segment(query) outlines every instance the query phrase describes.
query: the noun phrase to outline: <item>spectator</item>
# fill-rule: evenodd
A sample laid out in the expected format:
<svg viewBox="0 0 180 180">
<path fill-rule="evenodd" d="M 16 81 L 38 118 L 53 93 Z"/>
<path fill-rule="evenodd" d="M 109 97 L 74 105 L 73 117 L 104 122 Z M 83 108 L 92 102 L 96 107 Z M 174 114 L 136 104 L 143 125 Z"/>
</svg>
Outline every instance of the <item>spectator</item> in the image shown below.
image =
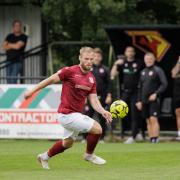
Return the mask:
<svg viewBox="0 0 180 180">
<path fill-rule="evenodd" d="M 95 48 L 94 51 L 95 56 L 94 59 L 94 64 L 92 70 L 92 72 L 96 79 L 97 87 L 97 94 L 102 105 L 105 109 L 110 104 L 112 100 L 110 88 L 110 77 L 109 68 L 102 64 L 103 57 L 102 52 L 103 51 L 99 48 Z M 104 142 L 104 138 L 106 134 L 106 122 L 104 118 L 99 114 L 98 113 L 99 121 L 99 122 L 103 130 L 100 142 Z M 84 110 L 85 110 L 85 114 L 91 117 L 93 117 L 95 112 L 91 106 L 87 103 Z"/>
<path fill-rule="evenodd" d="M 153 53 L 146 53 L 144 57 L 144 59 L 146 67 L 141 73 L 139 84 L 138 101 L 136 105 L 139 110 L 142 110 L 142 114 L 143 116 L 147 121 L 147 127 L 150 140 L 153 144 L 158 142 L 159 132 L 160 127 L 159 129 L 158 117 L 160 109 L 160 100 L 159 98 L 163 91 L 164 92 L 167 86 L 167 81 L 164 73 L 163 70 L 155 65 L 155 57 Z"/>
<path fill-rule="evenodd" d="M 177 127 L 178 131 L 178 135 L 176 139 L 176 140 L 180 141 L 180 55 L 179 58 L 175 66 L 173 67 L 172 72 L 172 78 L 174 78 L 174 86 L 173 95 L 175 111 L 176 115 Z"/>
<path fill-rule="evenodd" d="M 6 71 L 6 76 L 11 78 L 9 78 L 7 79 L 7 83 L 12 84 L 16 84 L 18 79 L 12 77 L 17 77 L 18 75 L 22 76 L 22 72 L 23 64 L 22 59 L 23 61 L 23 55 L 25 47 L 26 47 L 27 37 L 26 35 L 22 33 L 22 25 L 21 21 L 17 20 L 14 20 L 12 24 L 12 33 L 8 34 L 3 43 L 2 48 L 6 51 L 7 61 L 7 62 L 11 64 L 7 66 Z"/>
<path fill-rule="evenodd" d="M 112 68 L 111 73 L 111 77 L 112 81 L 115 77 L 115 76 L 119 75 L 120 84 L 120 88 L 122 91 L 121 95 L 121 99 L 128 103 L 129 107 L 130 107 L 131 125 L 132 134 L 131 135 L 124 143 L 129 144 L 134 143 L 139 130 L 141 118 L 140 113 L 135 105 L 137 100 L 137 91 L 140 72 L 143 69 L 144 65 L 143 61 L 139 60 L 135 58 L 135 51 L 134 47 L 130 46 L 127 46 L 125 50 L 125 59 L 122 57 L 116 61 L 115 62 Z M 122 133 L 124 133 L 124 128 L 122 125 Z M 125 122 L 126 121 L 122 121 L 123 126 Z"/>
</svg>

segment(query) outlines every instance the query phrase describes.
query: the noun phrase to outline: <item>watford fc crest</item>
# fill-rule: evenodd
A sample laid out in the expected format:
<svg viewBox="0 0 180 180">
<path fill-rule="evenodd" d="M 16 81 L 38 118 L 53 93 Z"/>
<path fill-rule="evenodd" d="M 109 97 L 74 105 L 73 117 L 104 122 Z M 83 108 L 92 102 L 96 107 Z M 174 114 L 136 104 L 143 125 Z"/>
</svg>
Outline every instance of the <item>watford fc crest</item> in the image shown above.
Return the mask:
<svg viewBox="0 0 180 180">
<path fill-rule="evenodd" d="M 132 37 L 132 44 L 139 49 L 146 53 L 146 52 L 150 52 L 149 51 L 154 53 L 156 57 L 157 61 L 161 61 L 161 60 L 166 53 L 170 47 L 171 45 L 168 41 L 164 39 L 158 31 L 125 31 L 128 35 Z"/>
</svg>

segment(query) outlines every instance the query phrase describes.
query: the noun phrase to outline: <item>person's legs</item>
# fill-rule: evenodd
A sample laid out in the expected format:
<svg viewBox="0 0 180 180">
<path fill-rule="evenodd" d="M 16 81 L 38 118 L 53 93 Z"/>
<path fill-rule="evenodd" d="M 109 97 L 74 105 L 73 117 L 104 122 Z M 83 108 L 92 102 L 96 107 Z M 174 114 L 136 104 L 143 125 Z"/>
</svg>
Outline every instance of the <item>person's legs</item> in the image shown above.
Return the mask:
<svg viewBox="0 0 180 180">
<path fill-rule="evenodd" d="M 43 153 L 38 155 L 38 160 L 41 164 L 44 169 L 49 169 L 48 162 L 49 159 L 57 154 L 64 152 L 65 150 L 71 147 L 72 147 L 73 143 L 73 139 L 70 137 L 68 138 L 63 140 L 59 140 L 47 151 Z"/>
<path fill-rule="evenodd" d="M 129 122 L 129 114 L 127 118 L 126 116 L 121 122 L 121 137 L 123 138 L 125 133 L 125 129 Z M 121 98 L 121 99 L 127 103 L 128 105 L 129 99 L 129 93 L 127 92 L 123 92 Z M 129 108 L 130 113 L 131 112 L 131 108 Z"/>
<path fill-rule="evenodd" d="M 140 117 L 140 113 L 137 108 L 136 105 L 136 100 L 137 98 L 135 93 L 133 96 L 132 94 L 130 106 L 131 106 L 131 125 L 132 135 L 133 139 L 135 139 L 137 134 L 138 134 L 139 120 L 138 118 Z"/>
<path fill-rule="evenodd" d="M 84 156 L 84 159 L 91 162 L 95 164 L 101 165 L 106 163 L 107 162 L 103 159 L 99 157 L 94 154 L 94 151 L 98 142 L 100 138 L 102 133 L 102 129 L 100 125 L 95 120 L 94 123 L 88 134 L 87 139 L 87 143 L 86 152 Z"/>
<path fill-rule="evenodd" d="M 83 114 L 84 114 L 92 118 L 95 112 L 94 110 L 88 102 L 85 106 Z M 87 135 L 87 133 L 83 133 L 82 136 L 83 136 L 83 140 L 80 142 L 85 143 Z"/>
<path fill-rule="evenodd" d="M 18 75 L 21 75 L 22 69 L 22 63 L 21 62 L 18 62 L 11 64 L 8 66 L 7 65 L 7 69 L 6 72 L 7 76 L 12 77 L 18 77 Z M 11 78 L 13 79 L 9 79 L 8 78 L 7 83 L 12 84 L 17 84 L 17 82 L 18 78 Z"/>
<path fill-rule="evenodd" d="M 159 128 L 160 130 L 158 121 L 157 117 L 151 116 L 149 119 L 151 131 L 151 142 L 153 143 L 157 143 L 158 142 L 159 132 Z"/>
<path fill-rule="evenodd" d="M 180 137 L 180 106 L 178 109 L 177 107 L 175 111 L 176 115 L 177 128 L 178 132 L 178 137 Z"/>
</svg>

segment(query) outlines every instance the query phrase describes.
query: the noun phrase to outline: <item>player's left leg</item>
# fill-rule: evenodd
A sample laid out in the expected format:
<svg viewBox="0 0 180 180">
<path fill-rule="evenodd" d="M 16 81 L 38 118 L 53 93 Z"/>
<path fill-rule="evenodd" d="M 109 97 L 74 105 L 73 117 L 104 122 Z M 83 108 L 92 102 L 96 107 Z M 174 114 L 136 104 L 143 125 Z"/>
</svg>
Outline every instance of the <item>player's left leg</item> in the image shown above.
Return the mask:
<svg viewBox="0 0 180 180">
<path fill-rule="evenodd" d="M 49 150 L 43 153 L 38 155 L 38 160 L 41 164 L 44 169 L 50 169 L 48 165 L 48 161 L 49 159 L 57 154 L 64 152 L 65 150 L 71 147 L 72 147 L 73 143 L 73 140 L 70 136 L 69 138 L 65 138 L 67 139 L 57 141 Z"/>
<path fill-rule="evenodd" d="M 159 138 L 159 132 L 160 128 L 158 120 L 159 112 L 160 107 L 159 100 L 157 100 L 152 102 L 151 102 L 149 106 L 149 110 L 150 116 L 149 120 L 151 125 L 152 135 L 151 142 L 154 143 L 160 142 L 159 141 L 158 136 Z"/>
<path fill-rule="evenodd" d="M 157 117 L 152 116 L 151 115 L 150 120 L 152 131 L 152 135 L 151 142 L 153 143 L 157 143 L 158 142 L 159 132 L 159 128 L 160 130 L 158 121 Z"/>
</svg>

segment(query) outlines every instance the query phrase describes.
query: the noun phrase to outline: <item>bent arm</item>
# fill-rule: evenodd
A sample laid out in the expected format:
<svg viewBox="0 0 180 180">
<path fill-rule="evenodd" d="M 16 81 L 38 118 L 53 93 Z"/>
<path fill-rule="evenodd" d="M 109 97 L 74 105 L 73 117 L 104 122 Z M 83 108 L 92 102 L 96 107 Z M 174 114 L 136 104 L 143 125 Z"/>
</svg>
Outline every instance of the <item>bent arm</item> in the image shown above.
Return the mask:
<svg viewBox="0 0 180 180">
<path fill-rule="evenodd" d="M 118 64 L 114 63 L 110 73 L 110 79 L 112 80 L 116 79 L 115 78 L 119 73 L 117 70 L 117 65 Z"/>
<path fill-rule="evenodd" d="M 89 98 L 90 103 L 94 110 L 101 114 L 103 114 L 105 110 L 102 106 L 97 96 L 97 94 L 91 94 L 90 93 Z"/>
<path fill-rule="evenodd" d="M 23 41 L 19 41 L 15 43 L 9 43 L 8 41 L 4 41 L 3 45 L 2 46 L 3 50 L 8 50 L 12 49 L 17 50 L 21 49 L 24 45 L 25 47 L 25 43 Z"/>
<path fill-rule="evenodd" d="M 167 87 L 168 83 L 165 75 L 163 71 L 163 70 L 160 69 L 158 72 L 159 80 L 160 78 L 160 83 L 161 83 L 159 87 L 155 93 L 158 95 L 159 95 L 163 92 L 164 92 Z"/>
<path fill-rule="evenodd" d="M 38 84 L 32 89 L 30 91 L 26 92 L 25 97 L 25 98 L 29 98 L 31 96 L 36 92 L 48 86 L 49 85 L 54 84 L 60 81 L 60 79 L 58 73 L 56 73 L 54 74 L 48 78 L 42 81 Z"/>
</svg>

